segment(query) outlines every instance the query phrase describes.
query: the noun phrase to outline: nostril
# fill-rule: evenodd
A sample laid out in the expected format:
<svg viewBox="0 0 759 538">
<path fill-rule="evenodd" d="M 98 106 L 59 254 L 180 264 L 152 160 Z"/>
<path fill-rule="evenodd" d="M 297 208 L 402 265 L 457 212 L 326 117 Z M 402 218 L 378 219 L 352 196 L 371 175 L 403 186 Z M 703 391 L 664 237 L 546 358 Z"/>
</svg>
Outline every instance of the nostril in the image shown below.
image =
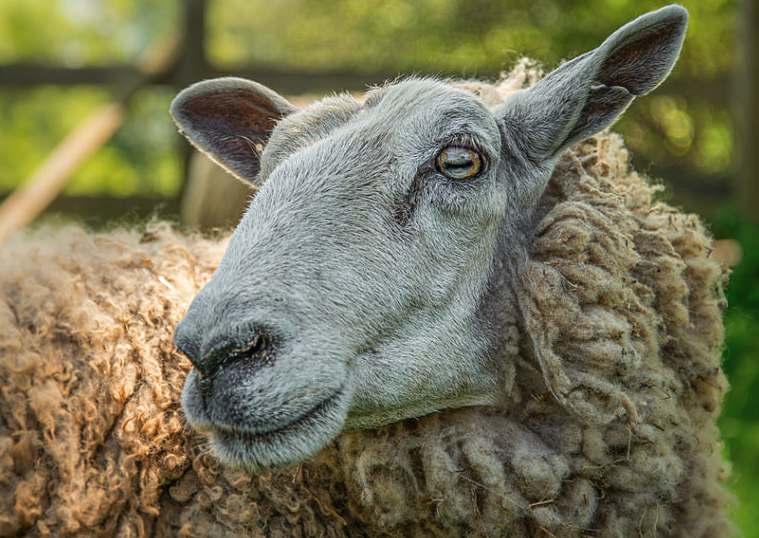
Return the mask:
<svg viewBox="0 0 759 538">
<path fill-rule="evenodd" d="M 233 344 L 220 347 L 211 352 L 204 360 L 197 363 L 193 362 L 206 382 L 210 382 L 221 370 L 239 361 L 251 361 L 257 365 L 266 366 L 273 361 L 274 339 L 270 332 L 264 329 L 257 329 L 248 343 L 242 346 Z"/>
<path fill-rule="evenodd" d="M 253 335 L 245 345 L 234 344 L 216 345 L 214 350 L 207 354 L 204 359 L 198 360 L 198 355 L 188 353 L 177 344 L 178 349 L 188 357 L 197 370 L 196 385 L 204 405 L 211 395 L 214 384 L 214 380 L 223 369 L 244 361 L 248 367 L 256 368 L 270 365 L 273 363 L 276 340 L 272 333 L 265 328 L 259 327 L 253 331 Z"/>
<path fill-rule="evenodd" d="M 240 348 L 230 350 L 222 360 L 219 366 L 224 367 L 232 363 L 242 360 L 252 360 L 263 365 L 269 365 L 273 359 L 273 337 L 267 332 L 261 329 L 255 335 L 247 346 Z"/>
</svg>

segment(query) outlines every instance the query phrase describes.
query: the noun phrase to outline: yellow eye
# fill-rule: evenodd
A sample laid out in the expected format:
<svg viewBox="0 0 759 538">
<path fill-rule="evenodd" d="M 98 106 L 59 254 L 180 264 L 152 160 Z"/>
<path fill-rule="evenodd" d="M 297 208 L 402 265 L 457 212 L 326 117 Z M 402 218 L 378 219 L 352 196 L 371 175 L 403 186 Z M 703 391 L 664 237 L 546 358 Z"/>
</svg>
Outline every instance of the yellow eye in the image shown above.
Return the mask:
<svg viewBox="0 0 759 538">
<path fill-rule="evenodd" d="M 483 169 L 484 164 L 484 160 L 480 153 L 469 147 L 457 145 L 451 145 L 446 147 L 441 151 L 436 160 L 438 169 L 443 174 L 447 177 L 458 180 L 467 179 L 474 177 Z"/>
</svg>

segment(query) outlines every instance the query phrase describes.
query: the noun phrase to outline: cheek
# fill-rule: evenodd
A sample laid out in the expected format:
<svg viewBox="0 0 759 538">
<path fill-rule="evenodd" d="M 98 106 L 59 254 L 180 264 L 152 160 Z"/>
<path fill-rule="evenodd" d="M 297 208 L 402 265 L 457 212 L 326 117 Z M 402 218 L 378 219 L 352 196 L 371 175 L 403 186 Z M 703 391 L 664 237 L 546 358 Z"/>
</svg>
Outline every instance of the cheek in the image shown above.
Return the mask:
<svg viewBox="0 0 759 538">
<path fill-rule="evenodd" d="M 434 256 L 455 263 L 459 260 L 465 262 L 482 260 L 484 254 L 492 250 L 496 231 L 505 211 L 505 197 L 496 192 L 492 194 L 486 193 L 477 193 L 476 199 L 469 198 L 465 206 L 452 211 L 447 207 L 433 207 L 428 216 L 423 236 L 425 244 Z"/>
<path fill-rule="evenodd" d="M 427 221 L 426 228 L 439 230 L 457 235 L 474 237 L 485 234 L 504 217 L 509 193 L 506 185 L 497 180 L 496 170 L 492 169 L 482 177 L 461 181 L 447 180 L 437 177 L 431 178 L 424 186 L 420 202 L 420 212 Z"/>
<path fill-rule="evenodd" d="M 491 259 L 491 249 L 483 236 L 474 234 L 436 234 L 432 237 L 427 236 L 425 241 L 420 247 L 411 264 L 404 271 L 405 277 L 414 282 L 415 304 L 441 308 L 455 302 L 468 301 L 477 296 L 485 280 Z"/>
<path fill-rule="evenodd" d="M 450 301 L 455 296 L 461 300 L 468 298 L 474 300 L 481 291 L 488 274 L 492 260 L 497 230 L 501 219 L 499 207 L 497 211 L 483 212 L 479 214 L 465 213 L 452 214 L 439 212 L 427 223 L 429 227 L 424 233 L 417 259 L 425 262 L 416 268 L 421 285 L 430 295 L 429 300 L 439 304 Z"/>
</svg>

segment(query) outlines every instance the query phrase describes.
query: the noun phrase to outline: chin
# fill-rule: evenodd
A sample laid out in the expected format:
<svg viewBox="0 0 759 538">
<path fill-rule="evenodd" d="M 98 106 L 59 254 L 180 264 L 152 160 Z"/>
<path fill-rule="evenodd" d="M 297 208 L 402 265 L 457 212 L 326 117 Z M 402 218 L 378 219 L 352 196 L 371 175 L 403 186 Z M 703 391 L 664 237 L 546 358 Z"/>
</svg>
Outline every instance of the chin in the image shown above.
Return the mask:
<svg viewBox="0 0 759 538">
<path fill-rule="evenodd" d="M 213 453 L 224 464 L 251 472 L 257 472 L 287 468 L 296 465 L 322 449 L 339 435 L 345 428 L 349 399 L 349 394 L 342 388 L 315 405 L 311 410 L 287 423 L 268 430 L 260 427 L 248 428 L 243 424 L 227 424 L 208 420 L 193 379 L 188 378 L 183 391 L 182 402 L 189 425 L 209 435 Z"/>
</svg>

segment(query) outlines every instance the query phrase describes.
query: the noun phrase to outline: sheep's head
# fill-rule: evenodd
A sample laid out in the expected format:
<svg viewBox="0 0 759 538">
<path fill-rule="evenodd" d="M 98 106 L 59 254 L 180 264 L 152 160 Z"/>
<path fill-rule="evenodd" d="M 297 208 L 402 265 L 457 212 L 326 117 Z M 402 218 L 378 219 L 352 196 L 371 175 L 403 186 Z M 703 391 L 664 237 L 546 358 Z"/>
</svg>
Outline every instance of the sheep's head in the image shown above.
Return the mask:
<svg viewBox="0 0 759 538">
<path fill-rule="evenodd" d="M 175 342 L 196 366 L 186 383 L 182 401 L 190 424 L 211 433 L 214 449 L 224 461 L 254 470 L 291 465 L 311 455 L 347 428 L 371 427 L 449 407 L 499 403 L 508 384 L 514 352 L 505 352 L 502 316 L 513 310 L 510 283 L 529 249 L 539 201 L 559 154 L 570 145 L 610 125 L 635 97 L 653 90 L 668 74 L 680 52 L 688 13 L 677 5 L 639 17 L 613 34 L 600 47 L 563 65 L 531 88 L 520 91 L 495 108 L 487 108 L 477 95 L 435 80 L 410 79 L 370 91 L 362 104 L 349 96 L 329 97 L 301 111 L 261 84 L 231 78 L 206 81 L 184 90 L 175 100 L 171 110 L 182 131 L 199 148 L 237 177 L 262 186 L 235 232 L 221 264 L 176 328 Z"/>
</svg>

